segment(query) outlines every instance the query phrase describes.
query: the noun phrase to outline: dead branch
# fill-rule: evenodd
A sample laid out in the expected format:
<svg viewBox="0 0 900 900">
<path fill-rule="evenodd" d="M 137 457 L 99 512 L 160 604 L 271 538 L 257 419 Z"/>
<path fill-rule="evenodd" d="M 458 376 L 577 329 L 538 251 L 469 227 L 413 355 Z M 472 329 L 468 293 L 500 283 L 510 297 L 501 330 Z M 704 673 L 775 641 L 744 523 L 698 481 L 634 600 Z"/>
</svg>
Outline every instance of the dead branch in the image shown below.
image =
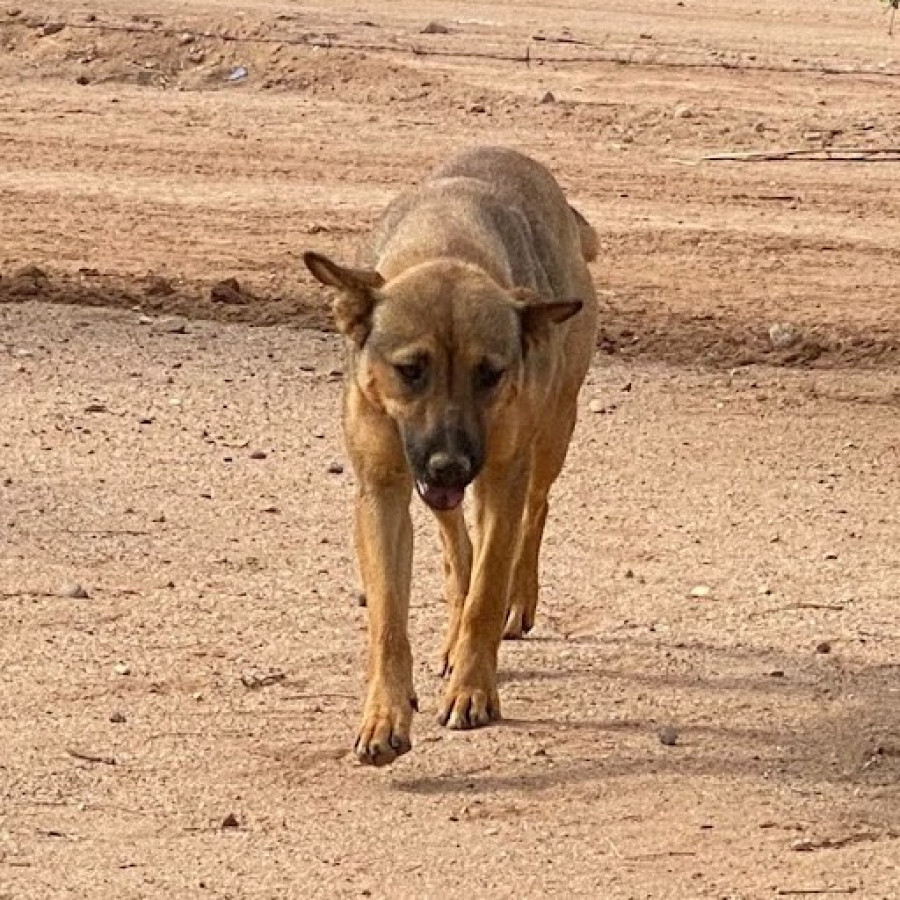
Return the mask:
<svg viewBox="0 0 900 900">
<path fill-rule="evenodd" d="M 798 602 L 752 613 L 749 618 L 757 618 L 783 612 L 801 610 L 819 610 L 839 612 L 846 611 L 847 605 L 810 602 Z"/>
<path fill-rule="evenodd" d="M 856 893 L 856 887 L 850 887 L 848 888 L 822 889 L 778 889 L 778 896 L 796 896 L 819 895 L 847 895 Z"/>
<path fill-rule="evenodd" d="M 681 161 L 688 165 L 700 162 L 737 161 L 742 162 L 793 161 L 834 161 L 857 162 L 891 162 L 900 161 L 900 147 L 863 148 L 843 147 L 818 149 L 807 148 L 760 151 L 725 151 L 702 156 L 692 161 Z"/>
<path fill-rule="evenodd" d="M 114 766 L 116 762 L 115 758 L 111 756 L 96 754 L 82 751 L 72 748 L 67 748 L 66 752 L 72 757 L 76 759 L 88 762 Z"/>
</svg>

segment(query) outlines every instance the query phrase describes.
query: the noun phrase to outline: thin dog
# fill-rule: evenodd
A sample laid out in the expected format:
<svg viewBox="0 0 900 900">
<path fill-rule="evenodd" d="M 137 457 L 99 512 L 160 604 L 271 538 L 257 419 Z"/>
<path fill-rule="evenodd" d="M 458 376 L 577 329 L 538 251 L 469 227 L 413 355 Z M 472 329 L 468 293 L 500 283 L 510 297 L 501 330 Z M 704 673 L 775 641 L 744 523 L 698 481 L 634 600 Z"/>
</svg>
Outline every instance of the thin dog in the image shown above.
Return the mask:
<svg viewBox="0 0 900 900">
<path fill-rule="evenodd" d="M 417 706 L 407 625 L 413 548 L 410 506 L 413 490 L 432 509 L 439 525 L 449 619 L 443 650 L 446 684 L 438 721 L 454 729 L 478 727 L 500 718 L 496 664 L 501 638 L 520 638 L 533 627 L 538 597 L 538 564 L 550 489 L 562 469 L 576 419 L 577 397 L 595 347 L 597 300 L 587 264 L 598 255 L 598 239 L 592 227 L 567 202 L 557 182 L 543 165 L 513 150 L 485 147 L 461 152 L 393 202 L 378 221 L 368 257 L 360 268 L 344 266 L 311 251 L 303 259 L 316 279 L 337 290 L 332 313 L 349 346 L 343 417 L 346 446 L 356 476 L 355 543 L 368 609 L 369 648 L 367 694 L 355 749 L 362 763 L 386 765 L 411 748 L 411 722 Z M 474 537 L 470 539 L 461 502 L 471 486 Z"/>
</svg>

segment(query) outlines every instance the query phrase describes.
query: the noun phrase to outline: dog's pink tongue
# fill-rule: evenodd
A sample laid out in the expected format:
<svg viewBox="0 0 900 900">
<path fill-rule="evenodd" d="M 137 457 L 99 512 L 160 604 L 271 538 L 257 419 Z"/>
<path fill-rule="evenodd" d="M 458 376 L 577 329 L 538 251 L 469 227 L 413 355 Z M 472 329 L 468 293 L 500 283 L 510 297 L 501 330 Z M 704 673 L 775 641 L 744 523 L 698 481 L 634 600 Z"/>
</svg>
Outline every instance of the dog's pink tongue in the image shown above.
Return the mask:
<svg viewBox="0 0 900 900">
<path fill-rule="evenodd" d="M 436 510 L 447 511 L 455 508 L 463 501 L 465 488 L 449 488 L 433 486 L 419 481 L 416 486 L 419 494 L 426 504 Z"/>
</svg>

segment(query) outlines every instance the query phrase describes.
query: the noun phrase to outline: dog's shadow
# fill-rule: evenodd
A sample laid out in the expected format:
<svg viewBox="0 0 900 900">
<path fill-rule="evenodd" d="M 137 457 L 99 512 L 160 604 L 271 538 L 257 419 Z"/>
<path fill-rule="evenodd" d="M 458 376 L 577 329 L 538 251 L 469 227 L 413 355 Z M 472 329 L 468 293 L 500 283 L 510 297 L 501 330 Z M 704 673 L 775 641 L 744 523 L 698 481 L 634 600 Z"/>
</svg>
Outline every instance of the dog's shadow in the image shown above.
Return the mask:
<svg viewBox="0 0 900 900">
<path fill-rule="evenodd" d="M 644 667 L 616 670 L 585 667 L 582 659 L 574 670 L 507 670 L 504 683 L 557 682 L 577 676 L 626 681 L 640 686 L 636 693 L 655 697 L 664 689 L 672 704 L 676 737 L 674 742 L 661 741 L 659 709 L 630 715 L 641 703 L 624 704 L 621 718 L 588 714 L 583 717 L 507 718 L 497 725 L 490 752 L 465 770 L 452 766 L 446 774 L 404 775 L 400 770 L 392 775 L 392 789 L 407 794 L 453 796 L 493 795 L 511 792 L 539 794 L 557 787 L 661 776 L 661 782 L 681 778 L 738 779 L 768 784 L 774 776 L 799 791 L 832 792 L 843 787 L 863 800 L 900 783 L 900 704 L 891 701 L 900 685 L 900 666 L 874 665 L 851 671 L 835 659 L 823 667 L 805 655 L 779 656 L 779 670 L 767 673 L 761 659 L 772 654 L 751 647 L 737 650 L 711 646 L 705 649 L 718 656 L 719 677 L 666 673 Z M 491 763 L 496 742 L 508 748 L 509 766 Z M 756 659 L 759 675 L 746 675 L 747 661 Z M 695 697 L 698 713 L 691 713 Z"/>
</svg>

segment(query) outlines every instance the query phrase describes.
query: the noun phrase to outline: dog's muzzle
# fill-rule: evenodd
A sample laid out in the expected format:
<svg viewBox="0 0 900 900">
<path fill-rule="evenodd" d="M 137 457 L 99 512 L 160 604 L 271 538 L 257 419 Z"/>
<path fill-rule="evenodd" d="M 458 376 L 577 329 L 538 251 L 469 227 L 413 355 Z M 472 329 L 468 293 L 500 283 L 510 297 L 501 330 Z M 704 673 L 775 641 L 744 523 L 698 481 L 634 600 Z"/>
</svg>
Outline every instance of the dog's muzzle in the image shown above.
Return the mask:
<svg viewBox="0 0 900 900">
<path fill-rule="evenodd" d="M 416 479 L 416 488 L 419 495 L 427 505 L 438 511 L 447 511 L 456 508 L 463 500 L 466 488 L 473 478 L 474 474 L 472 462 L 464 454 L 452 454 L 445 451 L 437 451 L 429 456 L 422 473 Z"/>
</svg>

